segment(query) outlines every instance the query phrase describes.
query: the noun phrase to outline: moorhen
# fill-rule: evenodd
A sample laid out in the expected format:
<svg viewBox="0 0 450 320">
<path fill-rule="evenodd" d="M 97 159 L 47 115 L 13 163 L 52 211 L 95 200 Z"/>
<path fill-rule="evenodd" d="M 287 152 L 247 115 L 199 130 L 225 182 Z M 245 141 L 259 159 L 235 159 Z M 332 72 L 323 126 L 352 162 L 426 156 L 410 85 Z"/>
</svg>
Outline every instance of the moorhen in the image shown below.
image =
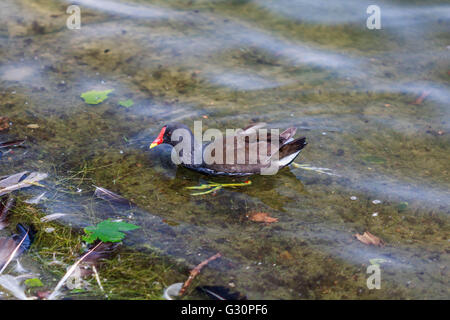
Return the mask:
<svg viewBox="0 0 450 320">
<path fill-rule="evenodd" d="M 292 127 L 277 135 L 278 141 L 278 146 L 277 150 L 270 150 L 272 146 L 277 144 L 271 144 L 273 138 L 268 130 L 267 135 L 263 134 L 266 139 L 261 139 L 259 129 L 263 128 L 266 124 L 262 123 L 253 124 L 239 131 L 232 137 L 223 137 L 221 142 L 214 140 L 203 145 L 194 139 L 193 133 L 186 125 L 179 123 L 170 123 L 163 126 L 159 134 L 150 146 L 150 149 L 164 143 L 172 145 L 174 147 L 183 142 L 184 136 L 177 133 L 176 138 L 172 140 L 172 134 L 178 129 L 185 129 L 185 134 L 189 137 L 191 142 L 189 147 L 179 150 L 176 158 L 179 164 L 187 168 L 204 174 L 216 176 L 246 176 L 254 174 L 274 174 L 280 169 L 290 164 L 307 144 L 305 137 L 292 139 L 296 132 L 296 128 Z M 231 153 L 232 160 L 228 162 L 227 153 L 227 140 L 231 143 L 232 152 Z M 255 160 L 249 162 L 249 152 L 255 152 L 256 148 L 259 149 Z M 217 157 L 223 157 L 222 161 L 216 161 L 215 152 L 223 149 L 223 153 Z M 267 148 L 267 155 L 263 152 L 258 152 L 261 147 Z M 238 153 L 245 154 L 245 158 L 239 158 Z M 273 169 L 273 173 L 269 173 L 269 167 Z M 183 162 L 183 151 L 186 152 L 185 157 Z M 237 142 L 239 135 L 243 135 L 239 141 Z M 202 150 L 197 153 L 194 150 Z M 201 155 L 200 160 L 197 155 Z M 183 137 L 180 141 L 179 137 Z"/>
</svg>

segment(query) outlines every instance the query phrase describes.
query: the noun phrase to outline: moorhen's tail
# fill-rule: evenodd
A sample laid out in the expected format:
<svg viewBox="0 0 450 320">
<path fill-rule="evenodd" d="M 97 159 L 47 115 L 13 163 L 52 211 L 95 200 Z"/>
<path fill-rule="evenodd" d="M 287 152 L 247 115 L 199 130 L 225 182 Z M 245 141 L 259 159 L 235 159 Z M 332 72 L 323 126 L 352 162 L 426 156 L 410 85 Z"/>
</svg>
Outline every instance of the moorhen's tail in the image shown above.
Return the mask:
<svg viewBox="0 0 450 320">
<path fill-rule="evenodd" d="M 282 144 L 285 144 L 292 141 L 293 140 L 293 136 L 295 135 L 297 128 L 293 127 L 287 129 L 280 134 L 280 142 L 281 140 Z"/>
<path fill-rule="evenodd" d="M 278 152 L 278 162 L 280 167 L 283 167 L 289 165 L 297 156 L 303 148 L 307 145 L 306 139 L 307 138 L 303 137 L 294 140 L 285 144 L 281 146 Z"/>
</svg>

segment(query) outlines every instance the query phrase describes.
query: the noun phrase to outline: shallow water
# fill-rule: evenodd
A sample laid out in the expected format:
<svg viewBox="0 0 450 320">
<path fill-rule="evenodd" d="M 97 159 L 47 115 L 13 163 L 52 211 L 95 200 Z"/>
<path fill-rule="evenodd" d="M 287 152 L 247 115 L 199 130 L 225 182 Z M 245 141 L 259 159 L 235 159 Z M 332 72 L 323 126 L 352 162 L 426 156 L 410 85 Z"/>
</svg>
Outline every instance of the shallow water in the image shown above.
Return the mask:
<svg viewBox="0 0 450 320">
<path fill-rule="evenodd" d="M 224 255 L 201 272 L 200 284 L 232 286 L 252 298 L 296 299 L 377 298 L 450 298 L 448 287 L 449 249 L 449 101 L 450 7 L 446 1 L 379 1 L 383 30 L 368 30 L 365 23 L 369 1 L 237 1 L 152 1 L 80 0 L 82 29 L 66 29 L 67 7 L 72 2 L 45 0 L 3 0 L 0 4 L 0 116 L 7 116 L 12 124 L 9 131 L 0 132 L 0 141 L 26 137 L 26 149 L 16 149 L 0 158 L 0 176 L 26 169 L 48 172 L 49 200 L 41 204 L 46 213 L 63 212 L 72 214 L 63 221 L 80 227 L 110 217 L 122 217 L 143 227 L 140 232 L 132 234 L 126 243 L 137 248 L 151 248 L 190 268 L 218 251 Z M 168 146 L 148 150 L 148 146 L 165 123 L 179 120 L 192 128 L 194 120 L 203 120 L 203 129 L 245 127 L 249 122 L 264 121 L 274 128 L 299 127 L 297 135 L 306 135 L 309 144 L 295 162 L 330 169 L 334 176 L 293 167 L 283 169 L 276 176 L 252 177 L 250 186 L 219 190 L 215 195 L 193 196 L 184 188 L 206 182 L 209 178 L 172 165 Z M 93 184 L 113 190 L 137 204 L 136 209 L 111 206 L 93 198 Z M 368 260 L 382 257 L 380 290 L 369 290 L 366 285 Z M 92 89 L 115 89 L 112 95 L 100 105 L 86 105 L 79 94 Z M 385 247 L 366 246 L 355 239 L 353 234 L 368 231 L 384 240 Z M 248 221 L 248 213 L 266 211 L 279 222 L 268 225 Z M 136 103 L 130 108 L 120 107 L 118 101 L 130 98 Z M 419 104 L 413 102 L 425 92 L 426 98 Z M 38 124 L 38 129 L 28 128 L 28 124 Z M 31 188 L 30 195 L 42 192 Z"/>
</svg>

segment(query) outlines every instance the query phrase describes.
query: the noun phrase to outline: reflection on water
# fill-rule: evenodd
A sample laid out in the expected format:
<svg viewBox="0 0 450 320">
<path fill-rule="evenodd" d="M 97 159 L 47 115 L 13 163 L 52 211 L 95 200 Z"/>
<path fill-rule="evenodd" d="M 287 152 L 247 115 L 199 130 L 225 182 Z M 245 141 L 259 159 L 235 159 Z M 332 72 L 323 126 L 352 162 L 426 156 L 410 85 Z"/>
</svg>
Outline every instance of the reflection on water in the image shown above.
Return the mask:
<svg viewBox="0 0 450 320">
<path fill-rule="evenodd" d="M 358 1 L 190 1 L 77 1 L 82 9 L 82 30 L 68 30 L 65 25 L 67 1 L 5 0 L 0 5 L 0 116 L 8 116 L 13 126 L 6 132 L 0 132 L 0 141 L 27 137 L 27 148 L 0 157 L 0 176 L 25 169 L 50 172 L 48 200 L 40 205 L 46 213 L 72 213 L 62 221 L 79 227 L 110 217 L 127 219 L 143 227 L 127 241 L 136 248 L 149 248 L 189 267 L 220 250 L 224 257 L 201 275 L 203 283 L 227 285 L 231 281 L 251 298 L 448 298 L 448 267 L 449 161 L 449 89 L 448 85 L 449 5 L 437 0 L 428 3 L 380 2 L 383 29 L 371 31 L 365 28 L 367 3 Z M 263 121 L 277 129 L 296 125 L 310 143 L 296 162 L 332 169 L 336 177 L 292 167 L 281 170 L 276 176 L 251 178 L 252 185 L 244 188 L 221 190 L 215 195 L 191 196 L 186 187 L 205 183 L 209 178 L 171 164 L 169 147 L 163 146 L 150 150 L 148 146 L 165 122 L 180 121 L 192 127 L 194 120 L 203 120 L 203 129 L 244 127 L 250 122 Z M 92 197 L 92 184 L 108 188 L 136 202 L 136 208 L 114 206 Z M 384 258 L 382 290 L 367 290 L 365 268 L 374 259 Z M 115 89 L 108 99 L 100 105 L 85 105 L 79 94 L 92 89 Z M 386 241 L 385 247 L 369 247 L 352 237 L 367 230 Z M 279 221 L 268 226 L 248 221 L 247 214 L 258 211 L 268 212 Z M 72 173 L 87 167 L 83 180 L 71 178 Z M 120 107 L 119 100 L 133 99 L 132 108 Z M 26 126 L 37 123 L 38 130 Z"/>
</svg>

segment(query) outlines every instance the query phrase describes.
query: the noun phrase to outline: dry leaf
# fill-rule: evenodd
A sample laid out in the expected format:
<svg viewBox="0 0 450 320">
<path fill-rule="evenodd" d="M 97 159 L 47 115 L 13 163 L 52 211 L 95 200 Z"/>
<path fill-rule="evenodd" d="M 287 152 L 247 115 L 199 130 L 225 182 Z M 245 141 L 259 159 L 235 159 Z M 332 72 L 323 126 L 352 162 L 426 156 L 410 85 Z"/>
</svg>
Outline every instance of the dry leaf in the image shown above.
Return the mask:
<svg viewBox="0 0 450 320">
<path fill-rule="evenodd" d="M 37 124 L 31 124 L 27 125 L 27 128 L 34 129 L 38 129 L 39 127 L 39 125 Z"/>
<path fill-rule="evenodd" d="M 261 212 L 256 212 L 258 213 L 253 213 L 248 216 L 249 220 L 256 222 L 260 222 L 269 223 L 278 222 L 278 219 L 276 218 L 270 217 L 269 213 Z"/>
<path fill-rule="evenodd" d="M 292 260 L 293 258 L 293 256 L 286 250 L 284 251 L 279 255 L 282 260 Z"/>
<path fill-rule="evenodd" d="M 355 237 L 361 242 L 368 245 L 383 246 L 384 244 L 383 240 L 382 240 L 379 238 L 370 233 L 371 232 L 366 231 L 363 235 L 359 234 L 355 234 Z"/>
<path fill-rule="evenodd" d="M 5 117 L 0 117 L 0 131 L 3 131 L 9 129 L 10 125 L 10 123 L 9 125 L 10 121 L 9 118 Z"/>
</svg>

